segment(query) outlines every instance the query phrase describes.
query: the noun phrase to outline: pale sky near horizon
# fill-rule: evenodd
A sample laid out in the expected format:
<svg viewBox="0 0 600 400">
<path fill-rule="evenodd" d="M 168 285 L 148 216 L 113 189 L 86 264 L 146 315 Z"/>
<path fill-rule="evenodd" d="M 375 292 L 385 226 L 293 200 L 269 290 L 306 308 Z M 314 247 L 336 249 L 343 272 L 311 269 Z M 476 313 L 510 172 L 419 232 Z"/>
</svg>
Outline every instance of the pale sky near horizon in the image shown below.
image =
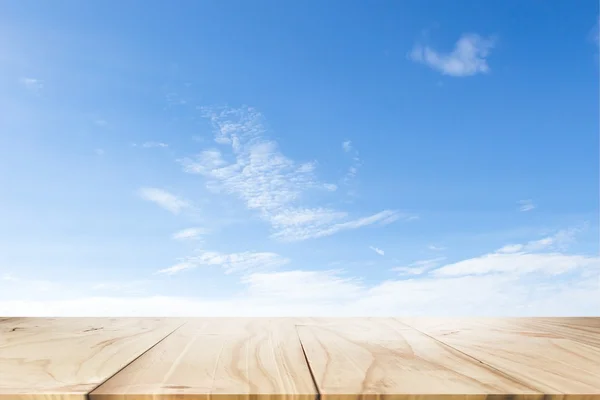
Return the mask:
<svg viewBox="0 0 600 400">
<path fill-rule="evenodd" d="M 573 3 L 556 1 L 450 2 L 440 0 L 360 1 L 106 1 L 101 2 L 8 0 L 2 3 L 0 29 L 0 315 L 363 315 L 600 315 L 598 2 L 589 0 Z"/>
</svg>

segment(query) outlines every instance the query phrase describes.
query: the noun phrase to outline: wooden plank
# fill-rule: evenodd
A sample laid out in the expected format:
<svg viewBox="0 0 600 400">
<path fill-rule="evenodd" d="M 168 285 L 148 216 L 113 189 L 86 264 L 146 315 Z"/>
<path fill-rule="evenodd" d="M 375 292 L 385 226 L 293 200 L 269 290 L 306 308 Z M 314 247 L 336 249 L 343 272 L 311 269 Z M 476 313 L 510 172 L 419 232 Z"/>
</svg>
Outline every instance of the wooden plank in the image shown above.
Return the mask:
<svg viewBox="0 0 600 400">
<path fill-rule="evenodd" d="M 573 398 L 600 399 L 600 352 L 599 348 L 565 338 L 560 334 L 536 328 L 536 323 L 528 319 L 503 318 L 499 319 L 474 319 L 413 318 L 401 320 L 432 337 L 465 353 L 511 376 L 517 376 L 529 386 L 548 394 L 568 394 Z"/>
<path fill-rule="evenodd" d="M 253 398 L 257 399 L 315 400 L 316 393 L 292 319 L 192 319 L 184 326 L 91 393 L 90 400 L 142 400 L 209 399 L 220 398 L 229 400 Z"/>
<path fill-rule="evenodd" d="M 529 329 L 534 329 L 557 334 L 565 338 L 577 341 L 600 348 L 600 318 L 584 317 L 561 317 L 547 318 L 538 317 L 534 318 L 519 319 L 518 322 L 520 322 Z"/>
<path fill-rule="evenodd" d="M 0 321 L 0 399 L 9 400 L 85 400 L 88 393 L 123 367 L 177 328 L 184 321 L 151 318 L 5 318 Z"/>
<path fill-rule="evenodd" d="M 383 399 L 481 399 L 511 395 L 515 399 L 539 399 L 543 396 L 514 377 L 503 374 L 452 348 L 390 318 L 377 318 L 369 319 L 357 318 L 327 322 L 323 324 L 309 323 L 297 327 L 304 350 L 321 395 L 326 400 Z"/>
</svg>

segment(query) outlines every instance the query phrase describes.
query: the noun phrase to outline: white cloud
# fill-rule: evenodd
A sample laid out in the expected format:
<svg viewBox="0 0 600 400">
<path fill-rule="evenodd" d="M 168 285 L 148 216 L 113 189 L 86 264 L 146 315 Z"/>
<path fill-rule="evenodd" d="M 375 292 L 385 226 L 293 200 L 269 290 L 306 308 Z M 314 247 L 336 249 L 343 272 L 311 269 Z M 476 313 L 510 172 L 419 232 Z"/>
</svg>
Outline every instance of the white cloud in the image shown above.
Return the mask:
<svg viewBox="0 0 600 400">
<path fill-rule="evenodd" d="M 101 126 L 103 127 L 108 125 L 108 122 L 106 120 L 102 119 L 98 119 L 94 120 L 94 122 L 96 125 Z"/>
<path fill-rule="evenodd" d="M 161 142 L 155 142 L 149 141 L 151 142 L 146 142 L 141 145 L 141 147 L 146 148 L 164 148 L 168 147 L 168 144 Z"/>
<path fill-rule="evenodd" d="M 373 215 L 345 222 L 333 223 L 329 220 L 323 221 L 317 220 L 312 223 L 282 227 L 279 231 L 271 236 L 284 241 L 297 241 L 328 236 L 342 231 L 355 229 L 374 224 L 384 225 L 395 221 L 400 218 L 405 216 L 394 211 L 386 210 Z"/>
<path fill-rule="evenodd" d="M 9 273 L 5 273 L 0 278 L 0 299 L 15 298 L 26 296 L 37 298 L 50 296 L 56 293 L 60 293 L 64 289 L 63 285 L 59 283 L 41 279 L 30 279 L 14 275 Z"/>
<path fill-rule="evenodd" d="M 226 274 L 242 272 L 250 272 L 258 270 L 270 270 L 287 264 L 290 260 L 275 253 L 267 252 L 247 252 L 226 254 L 217 252 L 203 251 L 197 255 L 185 258 L 179 263 L 168 268 L 162 269 L 156 273 L 163 274 L 172 275 L 182 271 L 204 266 L 218 266 L 222 268 Z"/>
<path fill-rule="evenodd" d="M 519 206 L 519 211 L 524 212 L 530 211 L 536 208 L 536 206 L 533 202 L 532 200 L 521 200 L 518 202 Z"/>
<path fill-rule="evenodd" d="M 38 91 L 42 89 L 44 85 L 42 81 L 38 79 L 29 77 L 24 77 L 19 80 L 21 84 L 25 86 L 28 90 L 34 91 Z"/>
<path fill-rule="evenodd" d="M 378 254 L 382 256 L 386 255 L 385 254 L 384 250 L 380 249 L 376 247 L 370 246 L 369 248 Z"/>
<path fill-rule="evenodd" d="M 479 275 L 495 273 L 504 273 L 513 275 L 524 275 L 534 273 L 549 275 L 558 275 L 575 270 L 586 269 L 594 271 L 600 271 L 600 258 L 580 255 L 563 254 L 570 242 L 574 241 L 574 235 L 583 228 L 570 228 L 572 229 L 561 230 L 550 236 L 537 240 L 530 241 L 524 244 L 512 244 L 506 245 L 494 252 L 441 267 L 432 273 L 436 276 L 446 276 Z"/>
<path fill-rule="evenodd" d="M 425 64 L 445 75 L 460 77 L 470 76 L 482 73 L 488 73 L 490 69 L 487 61 L 490 51 L 494 47 L 494 42 L 491 38 L 487 39 L 475 34 L 464 34 L 457 42 L 453 51 L 449 53 L 441 53 L 429 47 L 416 45 L 409 56 L 413 61 Z"/>
<path fill-rule="evenodd" d="M 522 245 L 519 249 L 504 247 L 507 252 L 496 252 L 436 268 L 442 258 L 418 261 L 400 271 L 408 277 L 369 284 L 359 277 L 349 276 L 341 270 L 304 270 L 272 271 L 287 264 L 290 260 L 273 253 L 256 253 L 248 252 L 228 254 L 207 252 L 181 260 L 180 264 L 160 272 L 167 274 L 201 266 L 215 266 L 223 268 L 225 273 L 240 272 L 243 288 L 236 295 L 223 299 L 198 297 L 188 298 L 173 296 L 85 297 L 77 296 L 61 300 L 39 298 L 38 292 L 58 293 L 59 284 L 0 279 L 0 315 L 41 316 L 355 316 L 441 316 L 490 316 L 597 315 L 600 305 L 600 257 L 553 252 L 529 253 L 522 251 L 532 244 L 542 242 L 544 247 L 532 246 L 546 252 L 574 233 L 572 229 L 558 232 L 550 237 L 554 240 L 533 240 Z M 100 283 L 93 290 L 125 292 L 136 289 L 136 285 Z"/>
<path fill-rule="evenodd" d="M 519 244 L 510 244 L 504 246 L 498 250 L 496 251 L 499 253 L 515 253 L 521 251 L 524 247 L 523 245 Z"/>
<path fill-rule="evenodd" d="M 8 273 L 4 273 L 1 278 L 1 280 L 6 281 L 18 281 L 18 278 L 14 277 L 12 274 Z"/>
<path fill-rule="evenodd" d="M 493 253 L 443 266 L 432 273 L 435 276 L 451 276 L 480 275 L 494 273 L 509 273 L 517 275 L 522 275 L 536 272 L 551 275 L 557 275 L 581 268 L 587 268 L 598 269 L 600 265 L 599 257 L 591 257 L 579 255 L 569 255 L 558 253 Z"/>
<path fill-rule="evenodd" d="M 342 142 L 342 147 L 345 152 L 350 152 L 352 149 L 352 145 L 351 141 L 346 141 Z"/>
<path fill-rule="evenodd" d="M 191 207 L 189 203 L 168 192 L 161 189 L 153 188 L 143 188 L 139 190 L 139 195 L 145 200 L 153 202 L 174 214 L 178 214 L 184 209 Z"/>
<path fill-rule="evenodd" d="M 576 281 L 562 282 L 544 280 L 522 281 L 513 276 L 493 275 L 440 278 L 427 278 L 386 281 L 370 287 L 363 284 L 360 280 L 343 277 L 338 271 L 308 271 L 298 270 L 268 274 L 253 274 L 244 278 L 245 290 L 237 296 L 221 299 L 199 297 L 187 298 L 175 296 L 99 297 L 78 297 L 61 300 L 0 300 L 0 315 L 9 316 L 172 316 L 219 316 L 272 317 L 295 316 L 329 317 L 366 316 L 486 316 L 596 316 L 600 307 L 600 295 L 598 275 Z"/>
<path fill-rule="evenodd" d="M 357 150 L 352 145 L 351 141 L 346 141 L 342 143 L 343 150 L 347 153 L 352 153 L 352 163 L 348 169 L 348 170 L 342 181 L 344 184 L 348 184 L 357 176 L 359 168 L 362 164 Z"/>
<path fill-rule="evenodd" d="M 208 230 L 201 228 L 188 228 L 177 232 L 173 234 L 173 239 L 178 240 L 192 240 L 197 239 L 202 235 L 206 234 Z"/>
<path fill-rule="evenodd" d="M 105 153 L 104 149 L 98 148 L 94 150 L 95 154 L 99 156 L 103 156 Z"/>
<path fill-rule="evenodd" d="M 437 267 L 440 265 L 441 261 L 445 260 L 445 257 L 439 257 L 437 258 L 424 260 L 420 260 L 410 264 L 407 266 L 391 268 L 393 272 L 394 271 L 404 275 L 420 275 Z"/>
<path fill-rule="evenodd" d="M 280 229 L 284 229 L 287 227 L 311 226 L 320 225 L 328 225 L 335 221 L 346 218 L 348 213 L 323 208 L 301 209 L 297 209 L 292 209 L 284 210 L 279 213 L 272 216 L 271 221 L 274 226 Z"/>
<path fill-rule="evenodd" d="M 571 228 L 557 231 L 555 234 L 541 239 L 530 241 L 524 244 L 508 244 L 497 250 L 498 253 L 534 252 L 544 250 L 559 250 L 563 251 L 567 249 L 568 245 L 575 241 L 575 235 L 585 229 L 585 224 L 583 227 Z"/>
<path fill-rule="evenodd" d="M 446 250 L 446 247 L 431 245 L 429 245 L 428 248 L 429 250 L 436 251 L 441 251 Z"/>
<path fill-rule="evenodd" d="M 219 168 L 227 164 L 223 159 L 219 150 L 213 149 L 201 151 L 194 161 L 187 159 L 181 160 L 184 167 L 184 171 L 190 173 L 194 173 L 206 175 L 210 175 Z"/>
<path fill-rule="evenodd" d="M 333 184 L 324 184 L 323 186 L 325 190 L 332 191 L 332 192 L 337 190 L 337 185 Z"/>
<path fill-rule="evenodd" d="M 396 211 L 385 211 L 366 217 L 350 220 L 346 212 L 318 207 L 306 208 L 299 205 L 309 190 L 318 189 L 337 190 L 336 185 L 319 183 L 315 175 L 317 164 L 313 162 L 297 163 L 281 153 L 276 142 L 267 139 L 262 115 L 252 108 L 232 109 L 211 109 L 203 108 L 204 115 L 212 122 L 216 143 L 229 146 L 231 151 L 229 162 L 220 149 L 206 149 L 193 158 L 184 158 L 179 160 L 185 172 L 203 175 L 208 178 L 207 186 L 214 191 L 234 195 L 243 201 L 248 209 L 257 211 L 262 219 L 270 223 L 274 231 L 272 237 L 285 241 L 294 241 L 331 235 L 344 230 L 354 229 L 377 222 L 385 217 L 391 223 Z"/>
<path fill-rule="evenodd" d="M 273 299 L 283 299 L 287 302 L 293 302 L 299 300 L 309 301 L 326 300 L 354 299 L 362 293 L 362 287 L 359 280 L 351 278 L 340 277 L 340 271 L 333 270 L 317 271 L 295 270 L 282 272 L 266 273 L 254 273 L 241 280 L 248 285 L 247 292 L 251 297 Z"/>
<path fill-rule="evenodd" d="M 145 292 L 145 287 L 148 282 L 142 281 L 133 281 L 131 282 L 102 282 L 96 283 L 92 285 L 92 290 L 100 292 L 117 292 L 121 294 L 141 294 Z"/>
</svg>

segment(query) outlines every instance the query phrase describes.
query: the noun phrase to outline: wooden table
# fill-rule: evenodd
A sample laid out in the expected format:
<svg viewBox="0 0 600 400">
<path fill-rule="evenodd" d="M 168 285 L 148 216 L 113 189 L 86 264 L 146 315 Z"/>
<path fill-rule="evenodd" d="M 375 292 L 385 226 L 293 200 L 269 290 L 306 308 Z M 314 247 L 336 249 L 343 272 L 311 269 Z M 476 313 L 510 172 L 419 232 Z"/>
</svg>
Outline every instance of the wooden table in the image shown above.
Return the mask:
<svg viewBox="0 0 600 400">
<path fill-rule="evenodd" d="M 240 400 L 364 400 L 377 399 L 404 400 L 547 399 L 600 400 L 600 318 L 499 318 L 457 319 L 422 318 L 59 318 L 0 318 L 0 400 L 193 400 L 197 399 Z"/>
</svg>

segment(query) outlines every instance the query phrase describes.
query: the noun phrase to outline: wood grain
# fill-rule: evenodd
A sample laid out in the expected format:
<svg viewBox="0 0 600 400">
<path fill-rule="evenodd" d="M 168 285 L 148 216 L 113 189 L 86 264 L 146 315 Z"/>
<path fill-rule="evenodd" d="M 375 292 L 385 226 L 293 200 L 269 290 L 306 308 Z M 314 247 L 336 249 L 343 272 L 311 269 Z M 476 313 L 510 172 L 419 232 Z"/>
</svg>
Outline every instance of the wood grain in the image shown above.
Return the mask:
<svg viewBox="0 0 600 400">
<path fill-rule="evenodd" d="M 256 400 L 265 399 L 315 400 L 317 393 L 311 378 L 292 319 L 199 319 L 192 320 L 91 393 L 90 400 L 143 400 L 206 399 L 221 398 L 230 400 L 251 398 Z"/>
<path fill-rule="evenodd" d="M 0 400 L 172 400 L 176 399 L 267 400 L 314 400 L 320 389 L 323 400 L 386 399 L 394 400 L 537 399 L 600 400 L 600 318 L 303 318 L 212 318 L 172 319 L 144 318 L 0 318 Z"/>
<path fill-rule="evenodd" d="M 551 332 L 550 328 L 544 328 L 541 323 L 527 319 L 506 318 L 490 319 L 470 319 L 413 318 L 400 320 L 434 338 L 465 353 L 500 371 L 512 376 L 517 376 L 529 386 L 548 394 L 568 394 L 573 398 L 593 398 L 600 399 L 600 348 L 566 338 L 561 332 Z"/>
<path fill-rule="evenodd" d="M 517 320 L 521 325 L 528 328 L 557 334 L 565 338 L 573 340 L 600 348 L 600 318 L 583 317 L 553 318 L 539 318 L 523 318 Z"/>
<path fill-rule="evenodd" d="M 151 318 L 3 318 L 0 322 L 0 400 L 84 400 L 89 392 L 182 324 L 182 321 Z"/>
<path fill-rule="evenodd" d="M 377 399 L 481 399 L 510 395 L 520 399 L 539 399 L 543 397 L 539 392 L 523 383 L 518 379 L 499 372 L 482 364 L 476 360 L 393 319 L 364 319 L 359 318 L 325 322 L 322 326 L 314 322 L 301 325 L 297 328 L 310 365 L 322 397 L 328 400 Z"/>
</svg>

